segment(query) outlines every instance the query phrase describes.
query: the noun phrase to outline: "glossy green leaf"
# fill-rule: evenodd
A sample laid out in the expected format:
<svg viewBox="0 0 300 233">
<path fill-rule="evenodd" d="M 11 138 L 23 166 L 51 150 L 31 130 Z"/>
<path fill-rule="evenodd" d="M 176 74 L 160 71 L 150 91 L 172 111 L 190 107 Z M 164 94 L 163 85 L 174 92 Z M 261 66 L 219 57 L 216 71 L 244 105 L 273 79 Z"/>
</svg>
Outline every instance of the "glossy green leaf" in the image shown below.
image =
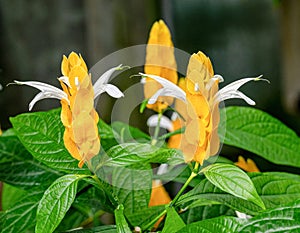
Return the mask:
<svg viewBox="0 0 300 233">
<path fill-rule="evenodd" d="M 89 172 L 87 168 L 78 168 L 78 161 L 73 158 L 66 149 L 64 145 L 63 138 L 64 128 L 61 122 L 60 115 L 60 109 L 56 109 L 47 112 L 43 112 L 27 113 L 19 115 L 10 119 L 12 123 L 14 131 L 19 138 L 22 143 L 28 151 L 32 154 L 34 158 L 40 161 L 50 167 L 59 171 L 63 171 L 69 173 L 84 173 L 88 174 Z"/>
<path fill-rule="evenodd" d="M 250 219 L 242 224 L 239 229 L 238 232 L 244 233 L 249 232 L 247 233 L 260 232 L 282 232 L 280 233 L 286 232 L 293 233 L 300 232 L 300 199 L 295 202 L 288 205 L 283 206 L 268 210 Z"/>
<path fill-rule="evenodd" d="M 117 227 L 114 225 L 103 225 L 105 226 L 100 226 L 87 229 L 76 229 L 67 231 L 64 233 L 117 233 Z"/>
<path fill-rule="evenodd" d="M 224 205 L 216 204 L 213 200 L 212 203 L 207 203 L 207 200 L 202 199 L 198 199 L 188 206 L 186 210 L 182 213 L 180 215 L 184 221 L 188 224 L 202 220 L 209 219 L 216 217 L 228 215 L 226 216 L 236 216 L 235 211 L 229 208 L 228 206 Z"/>
<path fill-rule="evenodd" d="M 23 189 L 39 188 L 39 189 L 43 190 L 50 185 L 53 181 L 59 177 L 60 173 L 46 166 L 37 160 L 33 158 L 31 154 L 26 150 L 17 137 L 13 136 L 7 136 L 5 137 L 0 137 L 0 180 L 7 183 Z"/>
<path fill-rule="evenodd" d="M 124 208 L 123 205 L 119 205 L 115 211 L 115 218 L 117 229 L 117 233 L 130 233 L 132 232 L 129 227 L 123 213 Z"/>
<path fill-rule="evenodd" d="M 241 224 L 239 219 L 232 217 L 221 217 L 217 218 L 209 219 L 193 223 L 187 225 L 179 231 L 177 232 L 180 233 L 217 233 L 215 232 L 222 233 L 235 233 L 239 232 L 238 229 L 240 225 Z"/>
<path fill-rule="evenodd" d="M 66 175 L 57 179 L 45 192 L 39 204 L 37 212 L 37 216 L 36 233 L 50 233 L 54 231 L 64 217 L 67 211 L 68 211 L 76 196 L 77 190 L 77 185 L 79 180 L 85 177 L 84 175 L 77 175 L 69 174 L 71 175 Z"/>
<path fill-rule="evenodd" d="M 118 167 L 113 170 L 112 179 L 112 183 L 114 190 L 114 194 L 118 199 L 119 203 L 123 205 L 125 209 L 125 213 L 127 216 L 127 213 L 131 214 L 139 210 L 147 207 L 150 199 L 152 184 L 152 171 L 150 165 L 140 165 L 139 168 L 135 167 Z"/>
<path fill-rule="evenodd" d="M 239 168 L 235 166 L 230 164 L 220 163 L 216 163 L 205 167 L 202 171 L 208 180 L 216 186 L 222 190 L 233 195 L 234 196 L 250 201 L 264 209 L 265 208 L 264 204 L 258 194 L 253 183 L 247 174 Z"/>
<path fill-rule="evenodd" d="M 100 166 L 118 166 L 116 167 L 135 165 L 141 163 L 162 163 L 179 164 L 184 162 L 182 154 L 179 150 L 174 149 L 160 148 L 144 143 L 125 143 L 123 144 L 117 145 L 111 148 L 106 152 L 108 156 L 102 160 Z"/>
<path fill-rule="evenodd" d="M 24 232 L 28 229 L 34 226 L 36 222 L 36 213 L 37 207 L 39 203 L 39 199 L 42 195 L 42 191 L 33 191 L 25 195 L 13 206 L 9 209 L 5 211 L 3 215 L 1 217 L 1 226 L 0 224 L 1 233 L 7 233 Z"/>
<path fill-rule="evenodd" d="M 279 164 L 300 167 L 300 139 L 294 131 L 290 129 L 281 122 L 263 111 L 254 108 L 246 107 L 229 107 L 222 110 L 222 114 L 226 114 L 226 137 L 223 139 L 225 144 L 241 148 L 252 152 L 274 163 Z M 225 128 L 225 125 L 220 125 L 220 128 Z"/>
<path fill-rule="evenodd" d="M 173 207 L 168 207 L 167 210 L 167 214 L 166 219 L 162 233 L 176 232 L 185 227 L 185 224 L 181 218 Z"/>
<path fill-rule="evenodd" d="M 293 179 L 290 178 L 290 176 L 279 175 L 278 173 L 252 173 L 250 175 L 253 183 L 259 195 L 265 204 L 266 208 L 274 208 L 275 206 L 287 204 L 288 203 L 300 199 L 300 183 L 298 179 L 294 178 L 297 175 L 293 175 Z M 235 210 L 248 214 L 252 215 L 256 215 L 262 210 L 259 207 L 251 202 L 242 199 L 226 193 L 218 188 L 212 184 L 206 179 L 204 179 L 192 190 L 185 194 L 179 199 L 178 204 L 184 208 L 191 206 L 194 207 L 203 205 L 202 199 L 205 204 L 207 200 L 215 201 L 221 204 L 223 204 Z"/>
</svg>

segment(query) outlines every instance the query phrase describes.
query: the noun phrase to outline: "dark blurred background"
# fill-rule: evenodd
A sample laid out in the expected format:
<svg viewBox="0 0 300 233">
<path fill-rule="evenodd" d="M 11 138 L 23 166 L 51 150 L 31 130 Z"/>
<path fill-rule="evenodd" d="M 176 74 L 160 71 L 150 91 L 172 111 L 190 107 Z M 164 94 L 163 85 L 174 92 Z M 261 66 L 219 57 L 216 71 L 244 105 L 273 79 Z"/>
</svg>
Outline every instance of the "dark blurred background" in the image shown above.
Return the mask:
<svg viewBox="0 0 300 233">
<path fill-rule="evenodd" d="M 190 53 L 202 50 L 211 58 L 216 73 L 221 74 L 225 80 L 224 85 L 243 77 L 249 77 L 263 74 L 271 83 L 260 82 L 247 84 L 242 90 L 257 102 L 257 107 L 273 115 L 295 130 L 299 136 L 300 128 L 300 78 L 300 1 L 296 0 L 256 0 L 230 0 L 226 1 L 210 0 L 148 0 L 143 1 L 135 0 L 66 0 L 62 1 L 54 0 L 0 0 L 0 47 L 1 51 L 0 62 L 0 82 L 4 88 L 0 93 L 0 123 L 2 128 L 6 129 L 10 127 L 8 117 L 28 111 L 28 104 L 38 91 L 28 87 L 5 86 L 15 79 L 20 80 L 39 80 L 59 87 L 56 77 L 60 76 L 60 65 L 62 54 L 68 54 L 72 51 L 81 53 L 90 68 L 102 58 L 119 49 L 134 45 L 147 43 L 148 34 L 153 22 L 161 18 L 165 20 L 171 30 L 175 47 Z M 43 100 L 35 106 L 34 111 L 50 109 L 59 105 L 59 101 L 53 100 Z M 244 105 L 243 101 L 229 100 L 225 105 Z"/>
</svg>

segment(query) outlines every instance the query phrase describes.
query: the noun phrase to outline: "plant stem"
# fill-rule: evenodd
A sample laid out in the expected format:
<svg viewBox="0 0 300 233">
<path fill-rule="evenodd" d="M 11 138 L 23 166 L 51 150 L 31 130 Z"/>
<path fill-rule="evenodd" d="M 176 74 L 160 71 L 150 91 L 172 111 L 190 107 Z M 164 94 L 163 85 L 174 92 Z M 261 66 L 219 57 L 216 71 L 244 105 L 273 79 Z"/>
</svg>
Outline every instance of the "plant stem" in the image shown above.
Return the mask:
<svg viewBox="0 0 300 233">
<path fill-rule="evenodd" d="M 144 229 L 148 229 L 149 228 L 158 221 L 161 217 L 167 213 L 167 208 L 171 207 L 176 204 L 177 201 L 181 195 L 187 187 L 194 177 L 196 177 L 198 173 L 199 164 L 200 163 L 196 162 L 191 174 L 187 180 L 179 191 L 175 197 L 168 205 L 168 207 L 166 207 L 164 211 L 163 211 L 154 219 L 144 227 Z"/>
<path fill-rule="evenodd" d="M 163 211 L 149 223 L 144 227 L 142 228 L 147 229 L 149 228 L 153 226 L 151 225 L 154 225 L 161 217 L 167 213 L 167 208 Z"/>
<path fill-rule="evenodd" d="M 151 145 L 156 145 L 156 144 L 158 140 L 158 136 L 160 128 L 160 121 L 163 114 L 162 112 L 159 112 L 158 117 L 158 121 L 156 126 L 155 129 L 153 138 L 151 142 Z"/>
<path fill-rule="evenodd" d="M 181 195 L 187 187 L 194 177 L 196 177 L 198 172 L 199 163 L 196 162 L 193 170 L 190 176 L 184 184 L 177 194 L 174 198 L 169 205 L 169 207 L 173 206 L 177 201 Z"/>
</svg>

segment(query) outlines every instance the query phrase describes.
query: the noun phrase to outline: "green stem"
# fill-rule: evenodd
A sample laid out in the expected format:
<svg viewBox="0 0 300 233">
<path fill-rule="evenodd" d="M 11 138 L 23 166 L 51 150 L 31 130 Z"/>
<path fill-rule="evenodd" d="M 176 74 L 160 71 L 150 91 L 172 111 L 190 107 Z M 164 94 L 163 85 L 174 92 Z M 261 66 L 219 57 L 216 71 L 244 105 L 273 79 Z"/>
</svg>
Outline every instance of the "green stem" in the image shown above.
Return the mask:
<svg viewBox="0 0 300 233">
<path fill-rule="evenodd" d="M 158 115 L 158 122 L 155 128 L 154 134 L 153 138 L 151 142 L 151 145 L 156 145 L 157 141 L 158 141 L 158 137 L 160 128 L 160 121 L 163 114 L 161 111 Z"/>
<path fill-rule="evenodd" d="M 196 177 L 198 173 L 199 163 L 196 162 L 193 170 L 192 171 L 191 175 L 190 176 L 184 184 L 177 194 L 174 198 L 169 205 L 169 207 L 173 206 L 177 201 L 181 195 L 187 187 L 194 177 Z"/>
<path fill-rule="evenodd" d="M 194 167 L 190 176 L 179 191 L 175 197 L 168 205 L 168 207 L 171 207 L 176 204 L 177 201 L 181 195 L 187 187 L 192 180 L 193 178 L 197 176 L 199 167 L 199 163 L 197 162 L 196 162 Z M 162 212 L 154 219 L 144 227 L 144 229 L 148 229 L 160 219 L 160 217 L 161 217 L 167 213 L 167 208 Z"/>
<path fill-rule="evenodd" d="M 161 217 L 167 213 L 167 209 L 166 209 L 162 212 L 149 223 L 144 227 L 142 228 L 147 229 L 148 229 L 154 225 Z"/>
</svg>

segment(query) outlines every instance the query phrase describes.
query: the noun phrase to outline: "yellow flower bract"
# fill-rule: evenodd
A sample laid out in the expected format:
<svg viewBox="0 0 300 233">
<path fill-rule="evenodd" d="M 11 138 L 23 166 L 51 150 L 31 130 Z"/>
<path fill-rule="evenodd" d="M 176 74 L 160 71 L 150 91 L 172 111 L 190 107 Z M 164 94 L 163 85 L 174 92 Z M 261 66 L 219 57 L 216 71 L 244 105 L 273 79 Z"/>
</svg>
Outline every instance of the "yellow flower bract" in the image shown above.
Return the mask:
<svg viewBox="0 0 300 233">
<path fill-rule="evenodd" d="M 81 56 L 73 52 L 68 56 L 70 57 L 63 56 L 61 67 L 61 71 L 64 76 L 68 77 L 69 85 L 60 80 L 60 82 L 64 92 L 68 95 L 69 103 L 65 100 L 61 100 L 62 107 L 61 116 L 62 123 L 65 127 L 64 138 L 64 143 L 71 156 L 80 161 L 78 165 L 81 168 L 86 161 L 88 161 L 98 153 L 100 149 L 100 139 L 98 133 L 97 123 L 99 119 L 97 113 L 94 108 L 94 90 L 91 82 L 91 78 L 88 74 L 87 66 Z"/>
<path fill-rule="evenodd" d="M 189 61 L 185 83 L 185 89 L 187 101 L 187 104 L 185 116 L 185 123 L 186 127 L 185 132 L 182 136 L 180 146 L 184 154 L 185 161 L 188 162 L 195 161 L 202 164 L 204 160 L 218 152 L 220 145 L 219 139 L 217 131 L 219 122 L 219 112 L 218 103 L 215 102 L 214 97 L 218 90 L 218 81 L 212 80 L 214 73 L 210 59 L 202 52 L 192 55 Z"/>
<path fill-rule="evenodd" d="M 174 47 L 172 41 L 170 32 L 163 20 L 159 20 L 153 24 L 150 33 L 147 46 L 146 53 L 146 58 L 144 70 L 146 74 L 150 74 L 159 76 L 164 78 L 176 84 L 178 79 L 177 70 L 177 66 L 174 54 Z M 147 108 L 152 109 L 157 112 L 161 112 L 174 102 L 172 97 L 159 97 L 155 104 L 147 104 Z M 162 87 L 159 83 L 149 78 L 146 78 L 146 82 L 144 86 L 144 92 L 145 98 L 150 98 L 156 91 Z"/>
<path fill-rule="evenodd" d="M 249 158 L 246 160 L 241 156 L 238 157 L 238 162 L 235 163 L 235 165 L 236 165 L 244 170 L 244 171 L 249 172 L 260 172 L 260 171 L 253 160 Z"/>
</svg>

